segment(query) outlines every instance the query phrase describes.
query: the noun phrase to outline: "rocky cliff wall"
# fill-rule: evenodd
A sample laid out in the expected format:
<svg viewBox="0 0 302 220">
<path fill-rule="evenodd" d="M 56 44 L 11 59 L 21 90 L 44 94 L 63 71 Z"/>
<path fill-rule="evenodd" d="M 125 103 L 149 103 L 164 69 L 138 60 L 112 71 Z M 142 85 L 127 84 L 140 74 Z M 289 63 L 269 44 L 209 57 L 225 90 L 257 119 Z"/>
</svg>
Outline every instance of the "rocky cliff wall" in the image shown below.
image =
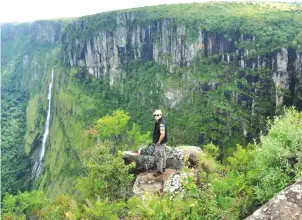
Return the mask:
<svg viewBox="0 0 302 220">
<path fill-rule="evenodd" d="M 7 41 L 12 40 L 17 41 L 21 39 L 32 40 L 33 40 L 37 43 L 43 43 L 47 42 L 50 43 L 54 43 L 59 41 L 62 29 L 63 24 L 59 22 L 55 21 L 50 21 L 44 20 L 46 21 L 37 21 L 32 23 L 12 24 L 4 24 L 2 27 L 2 37 L 1 41 L 4 43 Z"/>
<path fill-rule="evenodd" d="M 249 45 L 255 45 L 257 40 L 253 36 L 241 34 L 238 32 L 232 34 L 232 36 L 227 38 L 224 33 L 209 32 L 201 28 L 201 25 L 192 26 L 169 19 L 163 19 L 147 22 L 139 22 L 139 16 L 134 12 L 123 12 L 112 15 L 111 20 L 111 28 L 102 28 L 87 32 L 83 35 L 83 30 L 89 30 L 89 23 L 83 19 L 79 19 L 70 24 L 69 27 L 62 37 L 62 55 L 64 62 L 72 66 L 78 66 L 87 67 L 89 73 L 96 77 L 101 77 L 108 76 L 112 85 L 118 79 L 122 77 L 122 72 L 121 68 L 132 60 L 139 60 L 142 62 L 153 61 L 165 65 L 172 72 L 177 67 L 183 67 L 192 65 L 196 59 L 202 59 L 207 56 L 218 55 L 220 61 L 229 64 L 233 61 L 242 69 L 251 69 L 268 68 L 273 71 L 273 75 L 269 76 L 275 85 L 276 101 L 276 106 L 284 105 L 284 96 L 286 92 L 291 92 L 292 97 L 289 104 L 294 103 L 302 108 L 301 99 L 301 91 L 301 75 L 302 61 L 301 54 L 297 53 L 294 48 L 289 48 L 281 47 L 275 51 L 266 54 L 258 53 L 254 46 L 249 49 L 240 47 L 240 44 L 244 43 Z M 257 76 L 247 80 L 251 83 L 255 83 L 260 80 Z"/>
<path fill-rule="evenodd" d="M 302 179 L 300 178 L 297 182 L 287 188 L 283 191 L 279 193 L 273 198 L 256 211 L 250 216 L 245 220 L 266 220 L 270 219 L 289 220 L 297 220 L 301 219 L 302 211 Z"/>
</svg>

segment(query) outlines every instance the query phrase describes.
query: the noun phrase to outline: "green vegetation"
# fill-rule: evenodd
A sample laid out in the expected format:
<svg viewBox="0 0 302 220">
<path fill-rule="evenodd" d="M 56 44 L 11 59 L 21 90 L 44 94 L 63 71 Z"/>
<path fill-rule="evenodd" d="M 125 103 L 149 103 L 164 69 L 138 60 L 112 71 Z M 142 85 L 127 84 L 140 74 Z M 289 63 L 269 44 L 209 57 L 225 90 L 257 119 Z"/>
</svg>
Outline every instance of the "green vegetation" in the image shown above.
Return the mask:
<svg viewBox="0 0 302 220">
<path fill-rule="evenodd" d="M 208 31 L 222 33 L 227 36 L 231 37 L 237 34 L 244 34 L 255 37 L 254 48 L 259 52 L 265 54 L 273 51 L 281 47 L 297 47 L 301 52 L 301 33 L 302 9 L 301 5 L 272 3 L 218 3 L 213 2 L 201 4 L 195 3 L 186 4 L 170 5 L 151 7 L 146 7 L 139 9 L 139 21 L 153 21 L 162 18 L 172 18 L 177 23 L 189 24 L 187 26 L 195 26 Z M 137 9 L 130 9 L 129 11 L 137 11 Z M 251 49 L 247 47 L 245 49 Z"/>
<path fill-rule="evenodd" d="M 85 198 L 95 198 L 96 196 L 102 199 L 112 201 L 119 199 L 127 198 L 131 193 L 131 184 L 134 177 L 133 175 L 129 175 L 128 172 L 132 165 L 126 166 L 123 164 L 123 160 L 121 156 L 116 157 L 110 153 L 110 148 L 105 145 L 98 145 L 95 147 L 90 149 L 85 152 L 85 157 L 84 164 L 87 168 L 88 176 L 78 179 L 77 187 L 81 192 Z"/>
<path fill-rule="evenodd" d="M 219 3 L 211 2 L 201 4 L 199 3 L 194 3 L 171 5 L 164 5 L 123 10 L 82 17 L 76 22 L 69 24 L 66 29 L 70 36 L 69 43 L 74 38 L 82 40 L 90 36 L 98 33 L 98 30 L 106 30 L 111 31 L 116 28 L 115 17 L 118 13 L 127 12 L 131 12 L 135 15 L 135 19 L 131 25 L 139 24 L 148 25 L 152 22 L 162 19 L 172 19 L 173 24 L 183 24 L 189 27 L 189 34 L 188 38 L 193 38 L 196 34 L 195 30 L 199 29 L 222 34 L 228 39 L 239 38 L 240 34 L 254 37 L 255 41 L 248 39 L 243 39 L 240 43 L 236 42 L 240 48 L 250 49 L 255 48 L 259 55 L 264 55 L 270 52 L 273 52 L 281 47 L 294 48 L 301 52 L 302 50 L 302 31 L 301 27 L 302 23 L 302 6 L 298 4 L 262 3 L 239 3 L 221 2 Z"/>
<path fill-rule="evenodd" d="M 33 191 L 29 192 L 19 193 L 15 196 L 6 193 L 2 205 L 2 213 L 5 213 L 4 218 L 5 219 L 28 219 L 26 218 L 32 219 L 36 216 L 36 212 L 42 208 L 46 205 L 48 200 L 42 191 Z"/>
<path fill-rule="evenodd" d="M 130 197 L 131 183 L 133 176 L 128 174 L 130 166 L 124 165 L 120 155 L 114 155 L 110 153 L 110 149 L 106 145 L 97 145 L 87 150 L 83 155 L 86 173 L 78 179 L 77 190 L 81 191 L 81 196 L 76 198 L 60 195 L 53 201 L 47 200 L 43 193 L 34 191 L 21 193 L 15 196 L 6 194 L 3 201 L 3 211 L 4 219 L 12 219 L 16 217 L 26 217 L 30 219 L 35 216 L 44 219 L 79 219 L 83 218 L 94 219 L 104 218 L 117 219 L 200 219 L 224 219 L 241 219 L 252 213 L 257 207 L 265 202 L 278 192 L 291 183 L 299 176 L 302 168 L 301 157 L 302 113 L 292 109 L 286 109 L 283 115 L 276 117 L 268 123 L 269 130 L 267 135 L 261 135 L 261 142 L 256 145 L 249 145 L 246 149 L 239 145 L 233 155 L 228 158 L 225 165 L 215 161 L 218 149 L 213 143 L 204 147 L 205 154 L 199 158 L 199 173 L 194 176 L 187 167 L 188 177 L 183 184 L 185 192 L 175 195 L 149 196 L 143 201 L 135 197 Z M 111 116 L 113 120 L 118 120 L 119 114 L 115 113 Z M 100 121 L 108 119 L 107 115 Z M 107 130 L 113 129 L 107 126 Z M 101 135 L 98 131 L 95 135 Z"/>
<path fill-rule="evenodd" d="M 1 96 L 1 162 L 1 169 L 2 193 L 6 192 L 13 193 L 17 193 L 19 190 L 22 191 L 30 189 L 31 183 L 29 178 L 30 172 L 30 164 L 29 157 L 25 154 L 23 146 L 24 142 L 23 138 L 25 133 L 26 125 L 26 117 L 25 113 L 26 107 L 26 102 L 28 99 L 28 95 L 17 89 L 8 89 L 2 87 Z"/>
<path fill-rule="evenodd" d="M 131 129 L 128 123 L 130 118 L 127 113 L 121 110 L 118 110 L 113 112 L 112 116 L 107 115 L 97 121 L 96 129 L 100 134 L 101 140 L 106 141 L 112 142 L 111 151 L 116 152 L 116 150 L 138 150 L 138 146 L 147 144 L 151 137 L 150 136 L 150 131 L 143 135 L 141 134 L 140 129 L 136 124 L 132 124 Z"/>
<path fill-rule="evenodd" d="M 44 86 L 44 77 L 56 60 L 59 50 L 55 46 L 48 43 L 39 43 L 28 37 L 30 24 L 10 25 L 3 25 L 2 43 L 3 42 L 1 62 L 2 66 L 1 73 L 2 82 L 1 93 L 1 125 L 2 130 L 1 135 L 1 145 L 2 153 L 1 157 L 2 163 L 1 165 L 2 169 L 2 193 L 7 192 L 16 194 L 19 191 L 29 190 L 32 186 L 31 171 L 31 154 L 35 147 L 33 142 L 37 134 L 43 132 L 44 123 L 44 110 L 46 106 L 46 101 L 39 97 L 41 90 L 43 90 L 43 98 L 47 90 L 47 78 Z M 13 29 L 19 29 L 15 33 Z"/>
<path fill-rule="evenodd" d="M 190 60 L 191 66 L 178 68 L 172 73 L 163 65 L 153 62 L 130 61 L 122 67 L 123 76 L 110 85 L 108 75 L 100 79 L 93 78 L 84 67 L 69 67 L 62 63 L 61 50 L 74 49 L 73 40 L 87 39 L 106 30 L 110 35 L 116 28 L 116 15 L 125 16 L 119 11 L 83 17 L 73 21 L 57 21 L 62 23 L 61 41 L 51 43 L 37 40 L 37 36 L 32 36 L 31 24 L 7 25 L 3 26 L 1 107 L 2 133 L 2 172 L 3 214 L 5 219 L 171 219 L 199 219 L 200 215 L 205 219 L 242 219 L 296 179 L 301 172 L 301 113 L 291 109 L 284 111 L 275 107 L 275 86 L 271 79 L 273 73 L 272 69 L 257 68 L 238 68 L 238 59 L 227 64 L 216 55 Z M 125 24 L 128 29 L 137 24 L 144 26 L 163 19 L 171 20 L 172 26 L 181 24 L 187 27 L 186 38 L 189 42 L 197 37 L 200 30 L 223 35 L 225 39 L 232 40 L 239 50 L 249 49 L 248 58 L 274 53 L 282 47 L 302 52 L 302 5 L 286 4 L 219 3 L 193 4 L 169 5 L 122 10 L 136 15 L 132 24 Z M 158 108 L 162 109 L 169 128 L 169 145 L 189 144 L 201 146 L 206 153 L 199 158 L 198 176 L 190 175 L 184 183 L 184 194 L 159 196 L 153 195 L 142 201 L 130 194 L 134 177 L 128 172 L 135 165 L 124 166 L 120 152 L 124 150 L 135 150 L 149 142 L 154 120 L 151 113 Z M 55 72 L 51 113 L 51 125 L 42 175 L 34 182 L 31 178 L 31 165 L 35 152 L 41 141 L 47 107 L 47 95 L 51 70 L 54 66 Z M 287 90 L 284 94 L 285 101 L 292 98 Z M 33 189 L 41 191 L 23 192 Z M 165 53 L 168 59 L 172 56 Z M 267 124 L 267 117 L 271 119 Z"/>
</svg>

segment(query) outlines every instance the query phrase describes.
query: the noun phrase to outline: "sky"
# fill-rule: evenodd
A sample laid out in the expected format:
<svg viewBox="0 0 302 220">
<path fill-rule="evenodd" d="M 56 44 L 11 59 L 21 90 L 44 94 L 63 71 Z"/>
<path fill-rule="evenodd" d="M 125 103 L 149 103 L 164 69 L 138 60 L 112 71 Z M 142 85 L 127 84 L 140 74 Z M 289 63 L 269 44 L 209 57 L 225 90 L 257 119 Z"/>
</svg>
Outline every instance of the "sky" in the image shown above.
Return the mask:
<svg viewBox="0 0 302 220">
<path fill-rule="evenodd" d="M 194 2 L 205 2 L 210 0 L 50 0 L 2 0 L 0 6 L 0 23 L 15 22 L 29 22 L 37 20 L 41 20 L 59 18 L 68 18 L 77 17 L 109 11 L 147 6 L 165 4 L 172 4 Z M 279 0 L 285 2 L 291 2 L 296 1 L 302 2 L 302 0 Z M 267 2 L 271 0 L 269 0 L 263 0 Z M 219 1 L 217 0 L 211 0 L 213 1 Z M 231 0 L 225 0 L 228 1 L 233 1 Z"/>
</svg>

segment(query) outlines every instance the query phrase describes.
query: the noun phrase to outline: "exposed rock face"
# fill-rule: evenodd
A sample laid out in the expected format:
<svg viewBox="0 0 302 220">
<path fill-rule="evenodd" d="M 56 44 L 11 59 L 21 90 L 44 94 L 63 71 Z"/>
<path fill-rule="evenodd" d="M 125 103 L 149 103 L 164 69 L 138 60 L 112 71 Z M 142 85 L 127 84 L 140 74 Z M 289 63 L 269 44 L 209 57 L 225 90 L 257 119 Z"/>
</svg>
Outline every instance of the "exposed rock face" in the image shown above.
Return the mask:
<svg viewBox="0 0 302 220">
<path fill-rule="evenodd" d="M 238 62 L 238 66 L 243 69 L 268 68 L 273 70 L 273 75 L 268 77 L 273 79 L 275 86 L 276 93 L 275 97 L 276 107 L 285 103 L 285 91 L 290 91 L 295 98 L 286 104 L 302 105 L 300 99 L 302 95 L 301 88 L 302 79 L 301 62 L 301 55 L 291 48 L 282 48 L 264 55 L 259 55 L 255 48 L 243 49 L 236 48 L 235 42 L 246 42 L 255 46 L 255 37 L 235 32 L 231 38 L 226 38 L 223 33 L 216 33 L 203 30 L 198 25 L 190 28 L 190 25 L 181 23 L 171 19 L 162 19 L 142 22 L 142 15 L 138 12 L 120 12 L 98 18 L 110 24 L 111 25 L 101 25 L 89 24 L 89 20 L 79 19 L 70 24 L 62 36 L 62 55 L 64 62 L 74 66 L 81 66 L 86 67 L 90 74 L 96 77 L 102 77 L 107 76 L 111 85 L 120 79 L 126 78 L 121 68 L 132 60 L 138 60 L 142 62 L 153 61 L 165 65 L 172 73 L 176 67 L 183 67 L 193 65 L 196 58 L 201 59 L 206 56 L 213 55 L 218 55 L 220 61 L 228 64 L 232 61 Z M 174 107 L 181 101 L 185 94 L 179 95 L 179 91 L 174 90 L 165 92 L 169 107 Z M 261 80 L 257 75 L 256 77 L 247 79 L 248 82 L 254 84 Z M 94 25 L 98 28 L 88 29 L 90 25 Z"/>
<path fill-rule="evenodd" d="M 183 97 L 183 95 L 181 91 L 176 89 L 171 89 L 165 92 L 165 96 L 171 108 L 175 107 L 178 104 L 182 101 Z"/>
<path fill-rule="evenodd" d="M 247 220 L 267 220 L 271 219 L 286 220 L 302 220 L 302 178 L 294 184 L 275 196 L 275 197 L 268 202 L 246 219 Z"/>
<path fill-rule="evenodd" d="M 35 21 L 37 22 L 29 23 L 25 23 L 16 25 L 12 24 L 4 24 L 3 27 L 3 35 L 2 39 L 3 41 L 10 40 L 14 40 L 22 37 L 19 36 L 23 35 L 21 36 L 26 36 L 26 39 L 30 39 L 35 41 L 38 43 L 54 43 L 59 41 L 61 34 L 62 27 L 61 23 L 54 21 Z"/>
<path fill-rule="evenodd" d="M 37 41 L 38 42 L 46 42 L 53 43 L 57 42 L 60 38 L 61 32 L 61 24 L 57 22 L 53 21 L 38 21 L 33 23 L 31 33 L 32 31 L 32 35 Z"/>
<path fill-rule="evenodd" d="M 81 39 L 71 37 L 72 32 L 66 32 L 62 38 L 62 44 L 70 44 L 63 51 L 63 60 L 73 66 L 86 66 L 91 74 L 97 77 L 101 77 L 110 73 L 110 82 L 114 83 L 115 74 L 118 74 L 118 68 L 132 60 L 141 60 L 145 62 L 152 60 L 167 66 L 172 70 L 174 67 L 188 65 L 197 56 L 198 52 L 204 48 L 202 30 L 198 31 L 196 38 L 189 40 L 187 39 L 188 29 L 185 25 L 177 25 L 170 19 L 164 19 L 152 22 L 148 24 L 136 24 L 138 20 L 137 16 L 135 12 L 125 12 L 116 14 L 115 19 L 116 27 L 112 30 L 101 29 L 92 34 L 88 37 Z M 86 25 L 84 21 L 79 20 L 73 23 L 73 31 L 78 32 Z"/>
<path fill-rule="evenodd" d="M 302 54 L 297 54 L 297 58 L 295 62 L 295 70 L 298 71 L 302 71 Z"/>
<path fill-rule="evenodd" d="M 171 169 L 167 169 L 166 172 L 161 175 L 157 177 L 153 177 L 153 173 L 149 172 L 145 173 L 142 173 L 138 175 L 133 187 L 133 191 L 135 195 L 143 199 L 145 198 L 145 194 L 156 193 L 160 193 L 164 194 L 169 193 L 173 194 L 177 192 L 181 187 L 181 181 L 188 176 L 187 175 L 186 173 L 182 173 Z"/>
<path fill-rule="evenodd" d="M 176 150 L 180 151 L 184 157 L 187 157 L 188 159 L 189 164 L 188 165 L 192 167 L 196 166 L 198 162 L 197 159 L 197 155 L 202 154 L 203 154 L 202 150 L 198 147 L 194 146 L 179 146 L 175 148 L 177 149 Z"/>
<path fill-rule="evenodd" d="M 275 92 L 276 98 L 276 106 L 281 106 L 283 103 L 283 96 L 281 90 L 284 89 L 288 89 L 289 87 L 289 75 L 287 71 L 288 63 L 288 52 L 286 48 L 282 48 L 280 52 L 277 53 L 277 66 L 276 73 L 275 71 L 272 78 L 275 84 L 276 94 Z"/>
<path fill-rule="evenodd" d="M 88 26 L 88 22 L 84 20 L 75 20 L 69 27 L 70 31 L 66 31 L 62 37 L 62 45 L 69 45 L 64 47 L 62 52 L 64 61 L 72 66 L 86 66 L 91 74 L 97 77 L 116 71 L 117 69 L 131 60 L 140 60 L 144 62 L 151 60 L 167 66 L 172 71 L 174 67 L 178 67 L 190 65 L 195 58 L 201 56 L 220 55 L 220 60 L 228 63 L 233 60 L 238 60 L 238 65 L 244 68 L 270 68 L 280 72 L 287 72 L 289 59 L 286 48 L 282 48 L 278 51 L 262 56 L 257 56 L 257 51 L 254 49 L 247 49 L 239 50 L 235 45 L 235 41 L 244 41 L 255 42 L 255 38 L 249 35 L 245 35 L 238 33 L 231 39 L 226 39 L 224 34 L 209 32 L 201 29 L 193 30 L 187 25 L 182 24 L 170 19 L 164 19 L 141 23 L 139 13 L 133 12 L 121 12 L 113 15 L 110 22 L 114 22 L 114 28 L 108 28 L 105 27 L 94 30 L 83 37 L 79 36 L 72 36 L 76 33 L 81 33 L 81 30 Z"/>
<path fill-rule="evenodd" d="M 294 76 L 292 81 L 290 82 L 293 84 L 292 89 L 292 93 L 295 94 L 296 98 L 294 101 L 294 103 L 298 108 L 298 109 L 302 110 L 302 102 L 299 102 L 299 100 L 302 100 L 302 54 L 297 54 L 296 53 L 297 57 L 294 63 Z"/>
<path fill-rule="evenodd" d="M 246 37 L 242 35 L 238 35 L 237 39 L 228 40 L 221 34 L 206 31 L 195 27 L 193 28 L 170 19 L 163 19 L 145 23 L 140 22 L 139 14 L 135 12 L 122 12 L 114 15 L 112 22 L 114 22 L 114 28 L 101 28 L 93 32 L 87 33 L 87 37 L 73 36 L 74 32 L 79 33 L 89 24 L 84 20 L 77 20 L 68 27 L 70 31 L 66 31 L 62 37 L 62 45 L 69 45 L 63 48 L 62 53 L 64 61 L 72 66 L 85 66 L 92 75 L 99 77 L 109 74 L 111 78 L 111 82 L 114 82 L 114 75 L 118 72 L 118 69 L 131 60 L 154 61 L 167 66 L 172 72 L 175 67 L 179 67 L 191 65 L 195 58 L 205 56 L 219 54 L 222 61 L 229 62 L 240 57 L 243 66 L 248 66 L 249 62 L 245 62 L 245 56 L 248 56 L 248 51 L 243 52 L 236 50 L 235 41 L 239 39 L 244 40 Z M 265 66 L 264 58 L 258 57 L 258 63 L 253 65 Z"/>
<path fill-rule="evenodd" d="M 191 164 L 196 164 L 196 154 L 202 153 L 201 149 L 199 147 L 191 146 L 183 146 L 175 148 L 167 147 L 166 145 L 166 167 L 169 168 L 177 170 L 182 170 L 184 167 L 184 160 L 187 155 Z M 152 144 L 141 149 L 139 153 L 130 152 L 128 151 L 124 152 L 124 156 L 123 157 L 126 163 L 128 164 L 132 162 L 136 162 L 136 172 L 143 172 L 148 170 L 153 169 L 156 167 L 155 156 L 155 148 Z"/>
<path fill-rule="evenodd" d="M 181 171 L 184 167 L 184 160 L 187 155 L 192 166 L 197 164 L 196 158 L 197 154 L 203 153 L 199 147 L 191 146 L 181 146 L 174 148 L 166 147 L 166 158 L 167 156 L 166 167 L 167 167 L 166 172 L 154 178 L 153 173 L 149 170 L 155 169 L 156 165 L 155 160 L 155 148 L 152 144 L 141 149 L 140 152 L 132 152 L 128 151 L 124 152 L 124 159 L 127 164 L 134 162 L 136 163 L 136 167 L 135 172 L 139 173 L 135 182 L 133 189 L 134 194 L 138 196 L 143 200 L 145 193 L 169 193 L 173 194 L 181 188 L 181 181 L 189 175 Z"/>
</svg>

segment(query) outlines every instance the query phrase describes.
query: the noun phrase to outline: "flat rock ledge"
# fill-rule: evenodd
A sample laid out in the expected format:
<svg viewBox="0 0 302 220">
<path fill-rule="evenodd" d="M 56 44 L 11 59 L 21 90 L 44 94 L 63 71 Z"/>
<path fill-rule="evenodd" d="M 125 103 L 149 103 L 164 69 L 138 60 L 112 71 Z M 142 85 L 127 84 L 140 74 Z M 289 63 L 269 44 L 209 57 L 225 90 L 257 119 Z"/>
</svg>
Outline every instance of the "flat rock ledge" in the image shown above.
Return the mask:
<svg viewBox="0 0 302 220">
<path fill-rule="evenodd" d="M 176 193 L 181 188 L 181 184 L 182 180 L 187 177 L 187 173 L 177 171 L 172 169 L 166 169 L 166 172 L 159 176 L 155 177 L 153 175 L 154 172 L 145 172 L 138 175 L 134 184 L 133 189 L 133 193 L 137 196 L 143 200 L 144 200 L 146 195 L 151 194 L 166 194 L 168 193 L 172 195 Z"/>
<path fill-rule="evenodd" d="M 197 164 L 196 155 L 199 154 L 203 154 L 202 150 L 198 147 L 194 146 L 181 146 L 173 148 L 166 146 L 166 167 L 177 170 L 183 170 L 184 166 L 185 157 L 188 157 L 190 164 L 195 165 Z M 123 154 L 123 158 L 126 164 L 130 164 L 132 162 L 136 162 L 136 173 L 146 172 L 146 171 L 155 169 L 156 164 L 155 159 L 155 146 L 150 145 L 140 149 L 138 152 L 126 151 Z"/>
<path fill-rule="evenodd" d="M 302 220 L 302 177 L 296 183 L 290 186 L 283 191 L 279 193 L 251 215 L 245 220 L 298 220 Z"/>
<path fill-rule="evenodd" d="M 144 200 L 145 196 L 148 194 L 153 194 L 157 193 L 162 194 L 174 194 L 180 191 L 182 181 L 190 174 L 183 172 L 185 162 L 185 158 L 188 157 L 188 161 L 191 167 L 197 165 L 197 155 L 203 153 L 199 147 L 193 146 L 181 146 L 174 148 L 166 147 L 166 172 L 156 177 L 153 176 L 156 167 L 155 156 L 155 147 L 151 145 L 142 148 L 139 152 L 125 151 L 123 157 L 126 164 L 131 164 L 129 163 L 136 162 L 136 166 L 133 171 L 137 176 L 136 180 L 133 187 L 133 193 L 137 196 Z"/>
</svg>

